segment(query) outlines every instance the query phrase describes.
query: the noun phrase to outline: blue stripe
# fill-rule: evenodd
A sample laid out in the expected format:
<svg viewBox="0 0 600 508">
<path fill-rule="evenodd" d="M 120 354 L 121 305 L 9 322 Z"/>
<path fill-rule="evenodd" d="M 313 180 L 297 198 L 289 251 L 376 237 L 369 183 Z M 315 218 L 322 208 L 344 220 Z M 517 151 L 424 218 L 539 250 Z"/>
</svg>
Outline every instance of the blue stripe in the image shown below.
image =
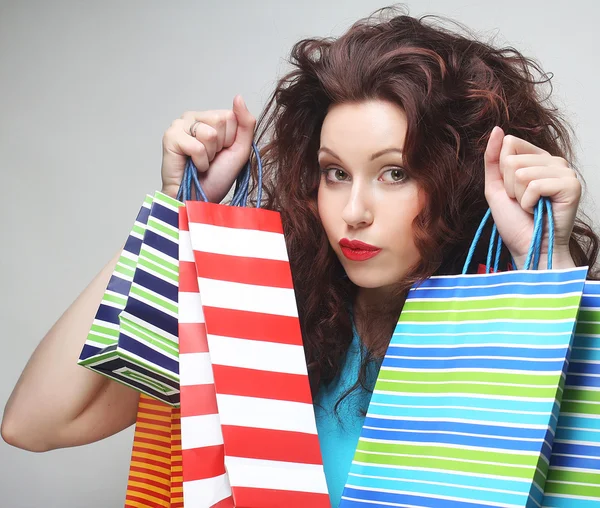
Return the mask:
<svg viewBox="0 0 600 508">
<path fill-rule="evenodd" d="M 150 290 L 175 303 L 178 303 L 178 285 L 173 283 L 167 282 L 146 271 L 143 267 L 139 267 L 136 271 L 133 281 L 142 287 Z"/>
<path fill-rule="evenodd" d="M 391 344 L 387 350 L 386 355 L 413 357 L 444 358 L 458 356 L 517 357 L 527 359 L 534 359 L 549 358 L 553 359 L 566 357 L 568 351 L 568 347 L 557 349 L 544 349 L 529 347 L 519 347 L 471 346 L 467 345 L 450 349 L 446 348 L 432 347 L 413 348 L 407 347 L 403 344 Z"/>
<path fill-rule="evenodd" d="M 542 333 L 553 333 L 551 334 L 563 333 L 567 335 L 563 340 L 562 344 L 570 344 L 575 322 L 574 319 L 563 322 L 537 323 L 513 322 L 492 322 L 488 321 L 472 322 L 415 323 L 416 322 L 406 323 L 402 320 L 402 314 L 394 332 L 394 339 L 405 332 L 409 334 L 425 334 L 448 335 L 454 333 L 471 333 L 478 336 L 479 342 L 484 342 L 488 340 L 489 335 L 481 336 L 481 332 L 487 332 L 501 334 L 508 332 L 512 332 L 516 334 L 530 332 L 538 334 Z M 459 340 L 462 342 L 464 337 L 454 337 L 455 342 Z M 525 336 L 523 340 L 535 340 Z M 512 335 L 511 340 L 515 341 L 516 335 Z"/>
<path fill-rule="evenodd" d="M 587 469 L 596 471 L 600 471 L 600 457 L 594 459 L 584 458 L 570 457 L 561 455 L 553 454 L 550 463 L 551 466 L 556 467 L 562 467 L 582 469 Z"/>
<path fill-rule="evenodd" d="M 147 222 L 150 214 L 151 208 L 149 208 L 153 205 L 150 205 L 150 207 L 142 206 L 140 210 L 136 219 L 136 221 L 145 225 Z"/>
<path fill-rule="evenodd" d="M 129 252 L 137 256 L 141 250 L 142 240 L 133 236 L 130 235 L 127 239 L 125 244 L 124 246 L 124 250 Z"/>
<path fill-rule="evenodd" d="M 179 383 L 160 374 L 149 370 L 144 367 L 129 361 L 129 360 L 119 357 L 106 361 L 101 364 L 103 371 L 111 373 L 119 369 L 126 368 L 131 371 L 136 372 L 149 378 L 154 380 L 159 383 L 166 385 L 176 390 L 179 388 Z"/>
<path fill-rule="evenodd" d="M 83 347 L 79 357 L 79 361 L 84 360 L 91 357 L 96 355 L 97 354 L 101 351 L 101 348 L 95 347 L 90 345 L 86 343 Z"/>
<path fill-rule="evenodd" d="M 348 483 L 355 486 L 371 489 L 399 490 L 412 493 L 415 496 L 422 494 L 430 496 L 433 495 L 449 497 L 457 497 L 470 500 L 472 502 L 498 502 L 499 493 L 480 490 L 477 490 L 472 487 L 447 486 L 431 484 L 422 484 L 409 481 L 395 480 L 385 480 L 372 478 L 348 477 Z M 529 498 L 528 494 L 511 494 L 503 492 L 501 495 L 503 503 L 524 506 Z M 408 494 L 399 494 L 385 493 L 379 492 L 378 496 L 388 496 L 389 500 L 393 499 L 397 502 L 406 502 L 406 497 L 413 497 Z M 448 478 L 442 473 L 438 473 L 437 478 L 437 482 L 448 481 Z M 457 503 L 452 506 L 461 505 Z"/>
<path fill-rule="evenodd" d="M 126 309 L 122 312 L 124 317 L 129 314 L 138 318 L 176 337 L 178 336 L 178 319 L 158 310 L 157 309 L 138 300 L 134 296 L 130 296 L 128 300 Z"/>
<path fill-rule="evenodd" d="M 570 365 L 568 369 L 569 374 L 593 374 L 600 375 L 600 363 L 593 364 L 577 362 Z"/>
<path fill-rule="evenodd" d="M 559 424 L 561 428 L 578 428 L 590 430 L 600 430 L 600 419 L 597 415 L 583 416 L 572 416 L 561 414 L 560 417 Z"/>
<path fill-rule="evenodd" d="M 179 365 L 178 361 L 167 357 L 163 354 L 145 345 L 126 334 L 126 332 L 122 332 L 119 337 L 119 348 L 134 354 L 142 358 L 147 362 L 151 364 L 162 368 L 175 374 L 179 374 Z"/>
<path fill-rule="evenodd" d="M 119 316 L 122 309 L 121 309 L 107 305 L 101 303 L 97 311 L 95 318 L 97 320 L 116 325 L 120 324 L 119 323 Z M 100 326 L 104 323 L 96 323 Z"/>
<path fill-rule="evenodd" d="M 131 282 L 113 274 L 111 277 L 107 286 L 107 290 L 112 291 L 119 294 L 124 296 L 128 296 L 130 290 Z"/>
<path fill-rule="evenodd" d="M 556 429 L 556 442 L 563 441 L 584 441 L 593 443 L 597 443 L 600 447 L 600 431 L 585 430 L 561 427 Z M 559 423 L 561 421 L 559 418 Z"/>
<path fill-rule="evenodd" d="M 566 381 L 566 388 L 571 388 L 571 389 L 583 387 L 595 387 L 600 388 L 600 377 L 595 377 L 578 375 L 574 374 L 568 374 Z"/>
<path fill-rule="evenodd" d="M 460 502 L 452 500 L 434 499 L 429 497 L 425 497 L 405 494 L 400 494 L 359 490 L 346 486 L 343 492 L 343 496 L 367 500 L 372 502 L 366 504 L 342 499 L 339 508 L 361 508 L 377 506 L 389 508 L 391 503 L 399 504 L 403 503 L 425 508 L 454 508 L 458 507 L 471 508 L 489 508 L 489 505 L 473 502 L 466 501 Z"/>
<path fill-rule="evenodd" d="M 528 481 L 518 481 L 501 477 L 492 478 L 475 476 L 467 473 L 460 473 L 452 471 L 445 471 L 441 473 L 437 471 L 405 469 L 400 467 L 393 467 L 393 468 L 353 463 L 352 468 L 352 473 L 364 475 L 392 478 L 402 478 L 407 480 L 428 481 L 433 481 L 456 484 L 470 488 L 483 488 L 505 490 L 511 490 L 528 496 L 531 485 Z M 349 482 L 355 482 L 355 476 L 349 476 Z"/>
<path fill-rule="evenodd" d="M 575 335 L 573 341 L 573 348 L 600 348 L 600 333 L 598 337 L 586 337 L 579 335 Z M 599 325 L 600 327 L 600 322 Z"/>
<path fill-rule="evenodd" d="M 371 404 L 369 407 L 369 415 L 374 416 L 379 415 L 396 417 L 397 418 L 437 418 L 460 419 L 474 420 L 487 422 L 508 423 L 518 425 L 527 424 L 545 426 L 555 422 L 555 418 L 551 417 L 547 414 L 537 415 L 524 415 L 520 413 L 502 413 L 459 409 L 455 410 L 447 409 L 431 409 L 378 406 Z"/>
<path fill-rule="evenodd" d="M 507 400 L 492 398 L 477 398 L 466 396 L 449 396 L 445 394 L 438 395 L 417 393 L 412 395 L 407 394 L 399 395 L 395 395 L 388 393 L 374 393 L 372 396 L 372 401 L 380 404 L 400 404 L 409 405 L 417 407 L 424 406 L 456 406 L 473 408 L 478 409 L 493 409 L 529 412 L 551 412 L 555 402 L 523 401 Z"/>
<path fill-rule="evenodd" d="M 510 437 L 522 439 L 543 439 L 547 436 L 547 432 L 542 429 L 535 429 L 515 427 L 492 426 L 483 424 L 462 423 L 442 421 L 423 421 L 401 420 L 382 419 L 371 416 L 367 416 L 364 422 L 364 426 L 420 432 L 425 431 L 435 431 L 448 430 L 452 427 L 451 431 L 463 433 L 492 435 L 501 438 L 506 437 Z"/>
<path fill-rule="evenodd" d="M 553 449 L 553 453 L 567 455 L 576 455 L 598 459 L 600 459 L 600 443 L 597 445 L 584 445 L 572 443 L 567 443 L 555 442 Z"/>
<path fill-rule="evenodd" d="M 460 446 L 471 446 L 489 448 L 494 448 L 508 450 L 535 452 L 539 453 L 543 447 L 543 443 L 541 437 L 537 442 L 531 441 L 521 441 L 505 439 L 501 439 L 494 437 L 477 437 L 452 434 L 434 433 L 428 434 L 378 430 L 363 428 L 361 435 L 362 438 L 386 441 L 394 441 L 398 440 L 412 442 L 416 443 L 445 444 Z"/>
<path fill-rule="evenodd" d="M 591 361 L 600 362 L 600 349 L 591 349 L 592 346 L 588 345 L 587 344 L 586 349 L 582 349 L 579 347 L 573 349 L 571 356 L 571 361 L 580 361 L 582 360 L 587 361 Z"/>
<path fill-rule="evenodd" d="M 472 345 L 476 345 L 486 343 L 497 343 L 514 344 L 518 342 L 531 347 L 536 347 L 537 345 L 548 346 L 565 346 L 570 343 L 571 331 L 564 332 L 560 335 L 542 335 L 537 333 L 534 335 L 522 335 L 522 333 L 510 335 L 506 333 L 497 332 L 484 335 L 474 330 L 470 335 L 465 335 L 457 336 L 446 333 L 439 333 L 431 336 L 419 335 L 422 331 L 420 325 L 415 334 L 407 328 L 411 325 L 402 324 L 401 328 L 401 335 L 395 335 L 389 347 L 393 347 L 399 342 L 403 344 L 411 344 L 428 346 L 431 345 L 455 345 L 459 344 Z M 447 330 L 446 325 L 443 329 Z M 572 328 L 572 324 L 568 325 Z"/>
<path fill-rule="evenodd" d="M 154 201 L 152 206 L 151 213 L 151 217 L 155 218 L 164 222 L 170 225 L 170 226 L 178 228 L 179 218 L 178 212 L 172 210 L 164 206 L 158 202 Z"/>
<path fill-rule="evenodd" d="M 539 362 L 533 361 L 514 360 L 494 359 L 458 359 L 454 360 L 438 359 L 403 359 L 393 358 L 386 355 L 383 362 L 382 366 L 394 368 L 415 369 L 448 369 L 455 368 L 484 370 L 509 369 L 535 372 L 552 371 L 561 371 L 564 367 L 565 359 L 554 361 L 543 361 Z"/>
<path fill-rule="evenodd" d="M 533 283 L 535 284 L 546 283 L 558 284 L 563 282 L 574 281 L 580 284 L 581 288 L 577 291 L 581 292 L 583 288 L 585 278 L 587 274 L 587 268 L 570 271 L 571 272 L 561 271 L 554 272 L 548 271 L 510 271 L 492 275 L 459 275 L 447 277 L 431 277 L 418 284 L 418 288 L 410 293 L 418 292 L 421 288 L 436 287 L 469 286 L 469 287 L 488 286 L 492 284 L 501 284 L 510 283 L 514 284 L 523 283 Z M 553 289 L 558 294 L 564 294 L 566 291 L 561 286 Z M 546 294 L 546 286 L 540 288 L 540 294 Z M 492 288 L 495 291 L 499 288 Z M 552 285 L 547 288 L 551 289 Z"/>
<path fill-rule="evenodd" d="M 588 280 L 585 284 L 584 289 L 584 296 L 591 295 L 596 295 L 600 296 L 600 281 L 592 281 Z"/>
<path fill-rule="evenodd" d="M 551 494 L 549 494 L 544 497 L 543 508 L 598 508 L 599 504 L 599 500 L 594 500 L 574 499 L 570 497 L 557 497 Z"/>
<path fill-rule="evenodd" d="M 151 231 L 147 230 L 144 236 L 144 244 L 176 260 L 178 259 L 178 252 L 179 250 L 178 243 L 172 240 L 159 235 Z"/>
<path fill-rule="evenodd" d="M 410 293 L 410 298 L 418 298 L 422 299 L 433 298 L 439 299 L 458 298 L 489 297 L 501 297 L 507 295 L 551 295 L 562 296 L 566 293 L 581 293 L 583 282 L 577 281 L 558 286 L 540 286 L 538 280 L 535 285 L 530 286 L 521 284 L 516 284 L 498 287 L 486 288 L 487 287 L 450 288 L 445 289 L 432 287 L 427 289 L 414 291 Z M 520 311 L 511 311 L 516 315 Z M 550 315 L 553 309 L 548 309 Z M 455 280 L 453 286 L 458 283 Z M 577 311 L 573 309 L 574 315 Z"/>
</svg>

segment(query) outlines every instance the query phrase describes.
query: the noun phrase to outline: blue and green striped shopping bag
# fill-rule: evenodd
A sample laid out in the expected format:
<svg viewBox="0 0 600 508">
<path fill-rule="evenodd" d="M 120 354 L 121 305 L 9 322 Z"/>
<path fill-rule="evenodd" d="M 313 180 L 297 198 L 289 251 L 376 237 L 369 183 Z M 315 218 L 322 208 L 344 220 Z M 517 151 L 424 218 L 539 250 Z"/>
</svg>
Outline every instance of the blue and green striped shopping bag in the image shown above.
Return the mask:
<svg viewBox="0 0 600 508">
<path fill-rule="evenodd" d="M 543 508 L 600 508 L 600 281 L 586 281 L 576 327 L 565 386 L 545 490 Z"/>
<path fill-rule="evenodd" d="M 454 507 L 496 507 L 529 508 L 541 505 L 575 322 L 587 273 L 587 267 L 567 270 L 527 270 L 477 275 L 438 276 L 429 279 L 411 289 L 380 370 L 339 508 L 390 506 L 439 508 Z M 541 210 L 536 209 L 536 230 L 541 230 Z M 526 268 L 535 251 L 533 242 Z"/>
<path fill-rule="evenodd" d="M 177 300 L 179 268 L 178 259 L 178 209 L 183 203 L 157 191 L 151 201 L 145 224 L 136 224 L 137 256 L 127 258 L 130 262 L 126 284 L 122 284 L 117 301 L 111 291 L 111 283 L 107 289 L 90 334 L 95 341 L 99 332 L 106 340 L 104 347 L 91 356 L 85 354 L 91 343 L 90 336 L 84 347 L 79 363 L 150 396 L 174 406 L 179 406 L 178 330 Z M 116 269 L 111 280 L 121 279 Z M 105 318 L 110 313 L 110 319 Z"/>
</svg>

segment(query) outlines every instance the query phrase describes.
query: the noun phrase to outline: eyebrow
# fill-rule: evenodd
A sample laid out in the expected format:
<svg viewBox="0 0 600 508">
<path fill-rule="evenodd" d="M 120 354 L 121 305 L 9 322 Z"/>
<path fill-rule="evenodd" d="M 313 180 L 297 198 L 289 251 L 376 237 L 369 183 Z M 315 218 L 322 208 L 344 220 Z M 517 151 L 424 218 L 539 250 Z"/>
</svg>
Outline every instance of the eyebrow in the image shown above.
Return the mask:
<svg viewBox="0 0 600 508">
<path fill-rule="evenodd" d="M 374 160 L 388 153 L 396 152 L 402 154 L 402 150 L 395 148 L 388 148 L 377 152 L 372 155 L 370 160 Z M 324 152 L 328 153 L 334 157 L 341 160 L 340 157 L 331 150 L 326 147 L 321 147 L 317 153 Z"/>
</svg>

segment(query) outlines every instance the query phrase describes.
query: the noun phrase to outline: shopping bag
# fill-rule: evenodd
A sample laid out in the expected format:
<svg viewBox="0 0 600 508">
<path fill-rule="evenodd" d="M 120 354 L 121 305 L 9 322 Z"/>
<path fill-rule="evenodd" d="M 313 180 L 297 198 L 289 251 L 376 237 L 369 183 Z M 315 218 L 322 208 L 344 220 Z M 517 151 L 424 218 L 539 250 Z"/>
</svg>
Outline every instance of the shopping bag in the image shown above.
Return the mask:
<svg viewBox="0 0 600 508">
<path fill-rule="evenodd" d="M 125 307 L 133 279 L 153 200 L 152 196 L 148 195 L 139 211 L 133 227 L 129 235 L 112 274 L 79 357 L 78 364 L 105 375 L 122 383 L 129 384 L 129 380 L 117 372 L 113 372 L 107 365 L 111 365 L 116 357 L 116 351 L 119 334 L 119 316 Z"/>
<path fill-rule="evenodd" d="M 200 201 L 186 201 L 185 206 L 189 222 L 189 230 L 216 393 L 216 400 L 224 447 L 224 464 L 232 491 L 234 506 L 238 508 L 313 507 L 330 507 L 325 480 L 288 257 L 279 213 L 258 208 L 219 205 Z M 184 447 L 184 492 L 187 466 L 185 453 L 186 425 L 181 428 Z M 242 204 L 247 198 L 247 189 L 237 203 Z M 261 203 L 259 178 L 257 203 Z M 254 145 L 258 162 L 260 179 L 260 158 Z"/>
<path fill-rule="evenodd" d="M 141 393 L 138 407 L 125 504 L 125 508 L 152 508 L 163 507 L 168 508 L 174 506 L 171 502 L 172 464 L 171 459 L 172 435 L 172 425 L 178 418 L 178 410 Z"/>
<path fill-rule="evenodd" d="M 600 281 L 586 281 L 576 327 L 562 402 L 556 431 L 542 508 L 600 508 Z"/>
<path fill-rule="evenodd" d="M 411 289 L 381 367 L 340 504 L 341 508 L 364 506 L 465 507 L 499 506 L 521 508 L 541 505 L 573 332 L 588 268 L 566 270 L 524 270 L 483 274 L 432 277 Z M 536 228 L 539 232 L 540 215 L 536 213 Z"/>
<path fill-rule="evenodd" d="M 189 234 L 186 208 L 181 207 L 179 219 L 180 239 L 179 246 L 179 343 L 181 414 L 181 438 L 183 473 L 183 496 L 186 507 L 224 508 L 233 506 L 228 476 L 225 472 L 223 439 L 218 412 L 211 362 L 207 344 L 206 333 L 194 260 Z"/>
</svg>

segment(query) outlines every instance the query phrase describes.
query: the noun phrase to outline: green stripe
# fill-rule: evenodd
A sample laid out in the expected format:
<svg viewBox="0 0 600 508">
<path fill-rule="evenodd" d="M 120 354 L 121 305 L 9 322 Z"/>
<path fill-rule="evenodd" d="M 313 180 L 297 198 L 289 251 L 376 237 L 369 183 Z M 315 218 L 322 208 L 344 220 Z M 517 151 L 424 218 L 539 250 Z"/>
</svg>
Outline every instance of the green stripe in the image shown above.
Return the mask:
<svg viewBox="0 0 600 508">
<path fill-rule="evenodd" d="M 600 487 L 597 482 L 600 482 L 600 475 L 596 475 L 596 480 L 595 478 L 596 485 L 586 485 L 576 484 L 560 483 L 549 480 L 546 484 L 545 489 L 545 494 L 559 494 L 571 496 L 582 496 L 595 498 L 600 502 Z M 578 478 L 571 481 L 581 482 L 583 481 Z"/>
<path fill-rule="evenodd" d="M 138 260 L 134 260 L 124 256 L 120 256 L 118 263 L 125 265 L 132 268 L 133 269 L 135 269 Z"/>
<path fill-rule="evenodd" d="M 114 272 L 121 274 L 127 276 L 125 277 L 133 278 L 134 274 L 134 271 L 126 267 L 119 264 L 118 263 L 115 267 Z"/>
<path fill-rule="evenodd" d="M 153 345 L 165 352 L 172 355 L 177 359 L 179 355 L 179 350 L 177 342 L 175 342 L 148 329 L 130 320 L 125 317 L 120 318 L 121 329 L 130 333 L 135 337 L 142 341 Z"/>
<path fill-rule="evenodd" d="M 561 407 L 561 414 L 566 413 L 583 414 L 587 415 L 600 416 L 600 405 L 598 404 L 582 402 L 578 401 L 576 402 L 572 402 L 563 400 Z"/>
<path fill-rule="evenodd" d="M 478 310 L 462 312 L 442 311 L 431 313 L 417 313 L 406 310 L 402 310 L 401 319 L 403 322 L 410 321 L 422 322 L 445 321 L 460 322 L 504 319 L 527 320 L 552 321 L 562 319 L 574 319 L 577 314 L 577 307 L 570 309 L 536 310 L 522 309 L 512 311 L 504 309 L 496 310 Z"/>
<path fill-rule="evenodd" d="M 158 191 L 157 191 L 154 196 L 154 200 L 161 202 L 176 208 L 183 206 L 184 203 L 172 198 L 169 196 Z"/>
<path fill-rule="evenodd" d="M 476 450 L 461 448 L 455 448 L 425 445 L 427 446 L 420 446 L 412 444 L 400 444 L 388 442 L 371 442 L 363 441 L 361 437 L 356 450 L 395 454 L 401 454 L 410 455 L 418 457 L 429 456 L 454 460 L 458 459 L 478 461 L 493 462 L 502 465 L 519 465 L 533 467 L 537 465 L 538 459 L 538 455 L 509 454 L 502 452 L 495 452 L 488 449 L 482 450 Z"/>
<path fill-rule="evenodd" d="M 178 264 L 172 263 L 159 256 L 152 254 L 142 247 L 140 254 L 140 258 L 143 258 L 144 260 L 148 260 L 160 266 L 165 269 L 170 270 L 176 273 L 180 272 Z"/>
<path fill-rule="evenodd" d="M 93 324 L 90 329 L 91 332 L 96 332 L 102 334 L 108 335 L 113 337 L 118 338 L 120 332 L 116 329 L 106 327 L 101 325 L 95 324 Z"/>
<path fill-rule="evenodd" d="M 576 328 L 576 334 L 585 334 L 596 335 L 600 334 L 600 323 L 595 322 L 593 323 L 585 323 L 578 320 Z"/>
<path fill-rule="evenodd" d="M 94 334 L 90 332 L 88 335 L 87 339 L 88 343 L 90 341 L 105 345 L 106 346 L 112 346 L 117 344 L 117 339 L 115 338 L 109 338 Z"/>
<path fill-rule="evenodd" d="M 162 383 L 160 383 L 148 377 L 131 370 L 127 370 L 120 373 L 124 376 L 149 386 L 160 392 L 167 393 L 173 391 L 171 387 Z"/>
<path fill-rule="evenodd" d="M 399 457 L 391 455 L 375 455 L 356 450 L 354 461 L 367 463 L 377 465 L 388 465 L 430 469 L 437 469 L 467 473 L 475 473 L 492 475 L 496 477 L 519 478 L 531 479 L 532 473 L 531 469 L 520 468 L 516 468 L 509 466 L 501 466 L 497 464 L 482 464 L 476 463 L 458 462 L 453 459 L 436 459 L 420 457 Z"/>
<path fill-rule="evenodd" d="M 111 293 L 105 293 L 103 296 L 102 301 L 105 302 L 109 302 L 117 304 L 121 306 L 121 310 L 125 307 L 127 302 L 127 298 L 123 296 L 110 294 Z"/>
<path fill-rule="evenodd" d="M 138 225 L 134 225 L 132 229 L 132 233 L 134 233 L 142 237 L 143 238 L 146 228 Z"/>
<path fill-rule="evenodd" d="M 493 308 L 512 308 L 516 307 L 520 309 L 540 308 L 547 309 L 556 309 L 562 307 L 573 306 L 577 307 L 580 303 L 580 296 L 573 296 L 546 298 L 506 298 L 502 297 L 491 299 L 466 300 L 422 301 L 407 300 L 403 312 L 415 310 L 425 310 L 448 311 L 463 309 L 482 310 Z"/>
<path fill-rule="evenodd" d="M 481 372 L 443 372 L 403 371 L 389 370 L 382 368 L 379 375 L 378 380 L 400 380 L 420 382 L 448 382 L 455 381 L 468 383 L 469 382 L 485 381 L 495 383 L 543 385 L 557 384 L 561 376 L 560 374 L 548 375 L 514 374 L 508 373 L 486 372 L 484 380 Z"/>
<path fill-rule="evenodd" d="M 600 310 L 580 310 L 578 317 L 578 320 L 581 321 L 596 322 L 600 329 Z"/>
<path fill-rule="evenodd" d="M 148 204 L 151 205 L 153 201 L 154 197 L 150 195 L 146 195 L 144 202 L 144 204 Z"/>
<path fill-rule="evenodd" d="M 153 273 L 159 274 L 169 279 L 177 284 L 179 279 L 178 274 L 174 274 L 170 271 L 166 270 L 155 264 L 147 260 L 140 257 L 138 261 L 138 265 L 142 266 L 150 271 L 155 272 Z"/>
<path fill-rule="evenodd" d="M 161 233 L 166 236 L 170 237 L 176 241 L 178 240 L 179 236 L 178 230 L 174 230 L 160 223 L 156 222 L 156 220 L 150 217 L 147 224 L 147 229 L 153 229 Z"/>
<path fill-rule="evenodd" d="M 549 473 L 547 486 L 551 483 L 562 482 L 586 483 L 594 485 L 600 485 L 600 472 L 594 473 L 589 473 L 577 471 L 565 470 L 556 469 L 552 468 Z"/>
<path fill-rule="evenodd" d="M 95 364 L 99 363 L 101 365 L 106 362 L 118 359 L 118 356 L 116 350 L 111 351 L 106 353 L 100 353 L 84 360 L 78 362 L 79 364 L 87 367 L 88 365 Z M 89 367 L 93 370 L 98 370 L 96 365 L 93 367 Z"/>
<path fill-rule="evenodd" d="M 570 388 L 564 391 L 563 401 L 568 401 L 572 402 L 576 401 L 589 402 L 600 402 L 600 391 L 576 389 Z M 600 415 L 600 404 L 598 407 L 598 412 Z"/>
<path fill-rule="evenodd" d="M 176 314 L 178 310 L 177 304 L 170 303 L 168 300 L 164 299 L 146 291 L 142 288 L 136 285 L 132 285 L 129 293 L 145 299 L 152 303 L 161 309 L 165 309 Z"/>
<path fill-rule="evenodd" d="M 394 392 L 400 392 L 430 394 L 445 394 L 452 393 L 479 394 L 493 396 L 503 396 L 529 398 L 538 398 L 555 399 L 559 390 L 557 385 L 545 388 L 539 387 L 527 387 L 475 384 L 455 383 L 433 384 L 409 383 L 383 381 L 381 380 L 376 383 L 375 390 Z"/>
</svg>

